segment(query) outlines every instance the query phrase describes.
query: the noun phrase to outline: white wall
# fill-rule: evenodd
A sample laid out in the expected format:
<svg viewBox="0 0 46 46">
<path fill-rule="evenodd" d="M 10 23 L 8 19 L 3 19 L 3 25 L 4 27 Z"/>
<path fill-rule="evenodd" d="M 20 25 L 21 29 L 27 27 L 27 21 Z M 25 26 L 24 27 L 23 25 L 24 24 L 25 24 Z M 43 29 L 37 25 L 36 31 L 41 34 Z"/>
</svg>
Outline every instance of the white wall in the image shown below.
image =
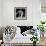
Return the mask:
<svg viewBox="0 0 46 46">
<path fill-rule="evenodd" d="M 36 26 L 40 19 L 40 0 L 3 0 L 3 6 L 2 10 L 3 8 L 2 13 L 3 13 L 2 16 L 3 16 L 2 23 L 3 26 L 8 25 L 32 25 Z M 14 7 L 27 7 L 27 20 L 14 20 Z"/>
<path fill-rule="evenodd" d="M 2 24 L 2 3 L 3 5 L 2 1 L 3 0 L 0 0 L 0 27 Z"/>
<path fill-rule="evenodd" d="M 37 26 L 37 23 L 38 25 L 41 19 L 41 13 L 40 12 L 41 8 L 41 4 L 40 0 L 33 0 L 32 3 L 32 9 L 33 21 L 33 25 L 34 27 Z"/>
<path fill-rule="evenodd" d="M 1 0 L 0 1 L 0 26 L 1 24 Z"/>
</svg>

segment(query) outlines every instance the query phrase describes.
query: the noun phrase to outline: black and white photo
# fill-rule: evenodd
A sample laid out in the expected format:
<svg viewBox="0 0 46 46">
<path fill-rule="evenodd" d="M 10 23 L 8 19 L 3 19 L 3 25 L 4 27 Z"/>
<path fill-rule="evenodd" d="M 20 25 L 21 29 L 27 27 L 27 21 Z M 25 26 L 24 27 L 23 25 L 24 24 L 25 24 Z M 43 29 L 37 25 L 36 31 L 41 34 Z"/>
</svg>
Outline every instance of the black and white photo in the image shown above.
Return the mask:
<svg viewBox="0 0 46 46">
<path fill-rule="evenodd" d="M 27 18 L 27 8 L 25 7 L 15 7 L 14 10 L 14 19 L 21 20 L 26 20 Z"/>
</svg>

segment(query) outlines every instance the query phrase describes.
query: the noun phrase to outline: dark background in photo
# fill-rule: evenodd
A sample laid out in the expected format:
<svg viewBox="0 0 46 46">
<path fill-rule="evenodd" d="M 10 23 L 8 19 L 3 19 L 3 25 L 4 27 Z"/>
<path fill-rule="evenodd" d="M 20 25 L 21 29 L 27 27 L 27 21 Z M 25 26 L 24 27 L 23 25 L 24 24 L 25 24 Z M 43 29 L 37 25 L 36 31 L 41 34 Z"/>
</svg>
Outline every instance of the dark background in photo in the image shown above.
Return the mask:
<svg viewBox="0 0 46 46">
<path fill-rule="evenodd" d="M 22 17 L 25 17 L 25 9 L 16 9 L 16 17 L 21 17 L 22 11 L 23 13 Z M 20 13 L 20 11 L 21 11 L 21 12 Z"/>
</svg>

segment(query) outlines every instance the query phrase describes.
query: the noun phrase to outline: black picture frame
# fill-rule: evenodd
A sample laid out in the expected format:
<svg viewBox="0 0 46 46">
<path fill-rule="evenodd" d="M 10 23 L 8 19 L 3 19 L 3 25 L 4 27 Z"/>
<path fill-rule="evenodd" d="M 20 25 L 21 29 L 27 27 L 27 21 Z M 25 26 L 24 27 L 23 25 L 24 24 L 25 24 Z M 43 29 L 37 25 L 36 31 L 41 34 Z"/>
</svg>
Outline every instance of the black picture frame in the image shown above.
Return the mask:
<svg viewBox="0 0 46 46">
<path fill-rule="evenodd" d="M 27 20 L 27 7 L 14 7 L 14 20 Z"/>
</svg>

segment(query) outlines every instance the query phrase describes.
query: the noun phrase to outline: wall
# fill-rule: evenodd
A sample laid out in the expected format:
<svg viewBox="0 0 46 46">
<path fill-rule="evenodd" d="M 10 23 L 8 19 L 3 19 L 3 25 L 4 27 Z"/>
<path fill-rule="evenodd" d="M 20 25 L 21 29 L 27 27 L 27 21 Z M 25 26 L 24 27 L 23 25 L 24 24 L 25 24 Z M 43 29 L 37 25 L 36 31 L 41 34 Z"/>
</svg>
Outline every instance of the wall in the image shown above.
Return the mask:
<svg viewBox="0 0 46 46">
<path fill-rule="evenodd" d="M 33 21 L 33 26 L 36 27 L 37 25 L 37 23 L 38 25 L 41 19 L 41 11 L 40 13 L 41 7 L 41 1 L 39 0 L 33 0 L 32 3 L 32 9 Z"/>
<path fill-rule="evenodd" d="M 15 26 L 20 25 L 29 25 L 27 26 L 31 25 L 36 26 L 38 23 L 40 19 L 40 0 L 18 0 L 20 1 L 16 0 L 3 0 L 3 9 L 2 7 L 3 11 L 2 9 L 3 15 L 2 13 L 3 18 L 2 16 L 3 20 L 2 18 L 2 24 L 3 26 L 8 25 L 17 25 Z M 27 20 L 14 20 L 14 7 L 27 7 Z"/>
<path fill-rule="evenodd" d="M 1 0 L 0 1 L 0 27 L 1 25 Z"/>
<path fill-rule="evenodd" d="M 2 26 L 3 22 L 3 0 L 0 0 L 0 28 Z"/>
</svg>

